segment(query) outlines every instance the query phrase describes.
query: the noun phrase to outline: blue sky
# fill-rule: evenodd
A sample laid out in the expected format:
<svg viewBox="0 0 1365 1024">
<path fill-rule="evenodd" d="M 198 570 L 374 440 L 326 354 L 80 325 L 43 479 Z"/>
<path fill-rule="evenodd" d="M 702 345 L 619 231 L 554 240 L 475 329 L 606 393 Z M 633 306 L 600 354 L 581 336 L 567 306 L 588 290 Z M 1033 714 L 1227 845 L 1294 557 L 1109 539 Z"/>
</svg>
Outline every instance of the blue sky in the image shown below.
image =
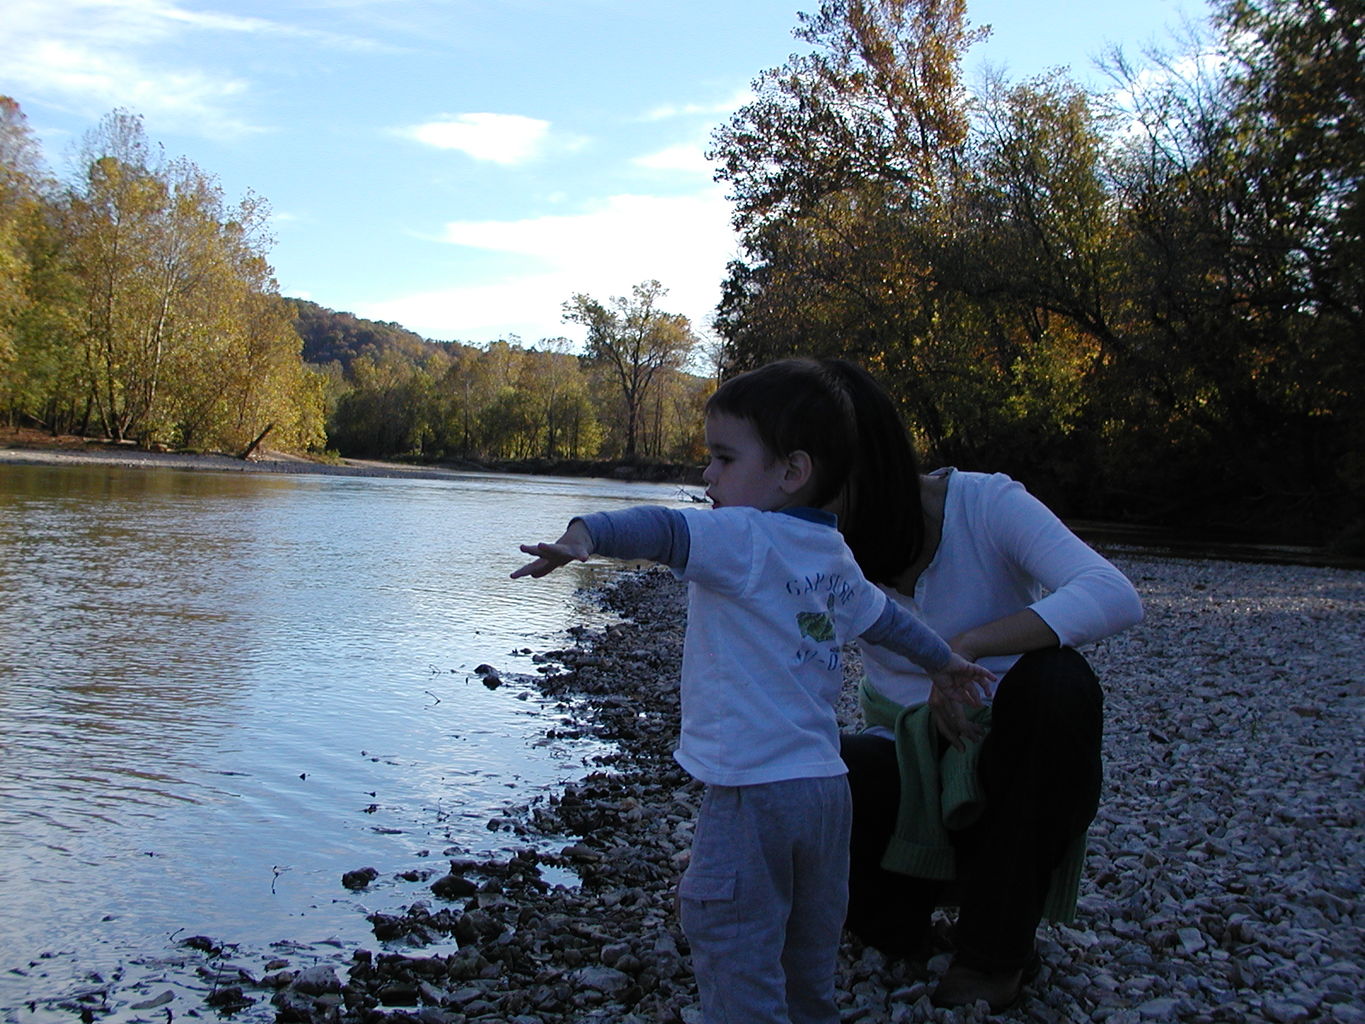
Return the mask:
<svg viewBox="0 0 1365 1024">
<path fill-rule="evenodd" d="M 555 335 L 580 340 L 583 329 L 560 321 L 560 306 L 577 291 L 605 300 L 653 277 L 669 289 L 664 308 L 686 314 L 704 332 L 735 244 L 723 195 L 702 156 L 712 129 L 743 102 L 752 79 L 799 48 L 791 34 L 798 10 L 815 10 L 816 0 L 188 0 L 0 0 L 0 92 L 18 99 L 55 170 L 65 174 L 72 146 L 106 113 L 118 107 L 143 115 L 149 138 L 217 177 L 230 201 L 250 190 L 271 202 L 275 240 L 269 254 L 283 293 L 374 319 L 395 321 L 427 337 L 479 344 L 516 335 L 527 345 Z M 993 35 L 967 55 L 969 83 L 989 64 L 1016 81 L 1060 65 L 1099 85 L 1093 59 L 1112 43 L 1136 55 L 1149 43 L 1168 44 L 1184 20 L 1207 17 L 1206 0 L 1027 0 L 968 0 L 971 23 L 991 25 Z"/>
</svg>

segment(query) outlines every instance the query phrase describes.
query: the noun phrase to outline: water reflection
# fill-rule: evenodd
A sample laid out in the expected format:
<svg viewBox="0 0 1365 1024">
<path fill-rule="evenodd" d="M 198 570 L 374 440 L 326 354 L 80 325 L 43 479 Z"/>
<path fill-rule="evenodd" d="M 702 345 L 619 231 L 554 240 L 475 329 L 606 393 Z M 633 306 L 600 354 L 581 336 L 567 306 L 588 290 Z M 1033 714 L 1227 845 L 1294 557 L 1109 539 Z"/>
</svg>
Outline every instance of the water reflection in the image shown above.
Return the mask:
<svg viewBox="0 0 1365 1024">
<path fill-rule="evenodd" d="M 483 826 L 503 803 L 580 771 L 581 749 L 557 757 L 537 743 L 555 717 L 524 685 L 487 690 L 471 672 L 484 661 L 510 674 L 534 669 L 516 650 L 545 648 L 577 617 L 590 615 L 573 591 L 604 572 L 588 565 L 535 583 L 507 580 L 519 542 L 556 535 L 571 514 L 616 503 L 677 500 L 677 488 L 592 481 L 464 475 L 449 481 L 217 474 L 101 468 L 0 466 L 0 695 L 7 723 L 0 737 L 0 888 L 7 924 L 0 936 L 0 973 L 55 949 L 44 979 L 0 974 L 0 1008 L 163 943 L 179 929 L 257 945 L 281 938 L 371 940 L 359 903 L 420 897 L 389 886 L 359 898 L 340 890 L 339 873 L 371 862 L 386 875 L 452 843 L 478 853 L 503 841 Z"/>
</svg>

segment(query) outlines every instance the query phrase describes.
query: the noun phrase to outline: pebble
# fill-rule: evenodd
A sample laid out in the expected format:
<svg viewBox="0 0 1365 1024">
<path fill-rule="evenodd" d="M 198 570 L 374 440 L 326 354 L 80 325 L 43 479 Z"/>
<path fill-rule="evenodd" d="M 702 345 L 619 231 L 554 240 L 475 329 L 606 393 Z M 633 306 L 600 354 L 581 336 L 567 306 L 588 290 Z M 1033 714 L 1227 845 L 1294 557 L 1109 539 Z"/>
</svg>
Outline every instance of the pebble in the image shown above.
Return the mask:
<svg viewBox="0 0 1365 1024">
<path fill-rule="evenodd" d="M 1105 793 L 1092 827 L 1076 922 L 1039 928 L 1042 969 L 1013 1009 L 988 1019 L 1042 1024 L 1323 1020 L 1365 1024 L 1365 914 L 1359 896 L 1365 883 L 1365 790 L 1361 789 L 1365 684 L 1359 653 L 1365 636 L 1365 571 L 1175 559 L 1119 551 L 1110 555 L 1137 585 L 1148 615 L 1142 624 L 1085 650 L 1106 692 Z M 685 941 L 673 910 L 674 884 L 686 858 L 701 790 L 671 759 L 678 727 L 676 683 L 683 625 L 683 590 L 665 571 L 623 571 L 598 597 L 624 620 L 597 630 L 571 629 L 572 644 L 537 657 L 538 673 L 516 681 L 562 700 L 572 721 L 556 730 L 611 741 L 614 751 L 593 771 L 556 793 L 505 811 L 501 819 L 517 834 L 548 836 L 559 854 L 522 850 L 509 860 L 461 863 L 455 873 L 479 885 L 436 915 L 414 903 L 410 929 L 381 914 L 383 926 L 412 940 L 447 924 L 461 940 L 458 953 L 427 957 L 418 949 L 358 950 L 340 978 L 308 968 L 275 992 L 276 1020 L 323 1024 L 465 1024 L 473 1021 L 554 1024 L 682 1024 L 700 1019 Z M 983 1007 L 939 1011 L 929 1001 L 948 955 L 920 964 L 889 960 L 849 939 L 839 951 L 840 1020 L 854 1024 L 985 1021 Z M 580 884 L 546 884 L 543 867 L 576 872 Z M 847 728 L 857 728 L 852 692 L 842 709 Z"/>
<path fill-rule="evenodd" d="M 342 877 L 342 885 L 348 889 L 359 890 L 366 888 L 379 874 L 372 866 L 345 872 Z"/>
</svg>

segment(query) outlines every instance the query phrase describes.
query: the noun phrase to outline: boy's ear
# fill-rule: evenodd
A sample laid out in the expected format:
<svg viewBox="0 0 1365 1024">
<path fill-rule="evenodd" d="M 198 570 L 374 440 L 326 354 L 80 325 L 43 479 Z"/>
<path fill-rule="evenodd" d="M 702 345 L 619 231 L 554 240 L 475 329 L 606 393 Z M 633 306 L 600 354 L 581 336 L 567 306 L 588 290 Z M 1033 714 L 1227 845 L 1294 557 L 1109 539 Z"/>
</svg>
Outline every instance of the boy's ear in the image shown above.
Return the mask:
<svg viewBox="0 0 1365 1024">
<path fill-rule="evenodd" d="M 785 466 L 781 487 L 784 493 L 791 495 L 797 493 L 809 483 L 813 475 L 813 461 L 809 453 L 803 450 L 795 450 L 787 455 L 784 460 Z"/>
</svg>

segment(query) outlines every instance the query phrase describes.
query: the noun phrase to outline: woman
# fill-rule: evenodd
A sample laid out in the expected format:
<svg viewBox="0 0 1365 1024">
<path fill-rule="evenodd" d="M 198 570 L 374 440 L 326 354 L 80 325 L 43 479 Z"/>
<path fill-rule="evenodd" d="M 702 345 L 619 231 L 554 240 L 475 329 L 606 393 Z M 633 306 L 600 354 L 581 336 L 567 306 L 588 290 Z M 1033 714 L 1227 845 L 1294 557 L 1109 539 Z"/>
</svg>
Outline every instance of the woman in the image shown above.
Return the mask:
<svg viewBox="0 0 1365 1024">
<path fill-rule="evenodd" d="M 936 905 L 955 904 L 960 908 L 952 936 L 954 957 L 932 998 L 939 1007 L 964 1006 L 984 998 L 996 1012 L 1014 1003 L 1037 962 L 1033 936 L 1042 917 L 1068 921 L 1074 909 L 1085 831 L 1097 808 L 1101 777 L 1102 696 L 1096 677 L 1075 649 L 1141 621 L 1142 607 L 1132 583 L 1064 526 L 1053 513 L 1009 477 L 944 469 L 921 476 L 907 433 L 891 398 L 864 370 L 835 359 L 858 414 L 860 458 L 840 513 L 841 527 L 865 575 L 918 614 L 968 660 L 978 660 L 1000 678 L 986 702 L 936 690 L 925 677 L 865 647 L 862 699 L 866 730 L 843 738 L 842 750 L 855 800 L 848 928 L 864 941 L 891 954 L 921 957 L 931 952 L 930 918 Z"/>
</svg>

